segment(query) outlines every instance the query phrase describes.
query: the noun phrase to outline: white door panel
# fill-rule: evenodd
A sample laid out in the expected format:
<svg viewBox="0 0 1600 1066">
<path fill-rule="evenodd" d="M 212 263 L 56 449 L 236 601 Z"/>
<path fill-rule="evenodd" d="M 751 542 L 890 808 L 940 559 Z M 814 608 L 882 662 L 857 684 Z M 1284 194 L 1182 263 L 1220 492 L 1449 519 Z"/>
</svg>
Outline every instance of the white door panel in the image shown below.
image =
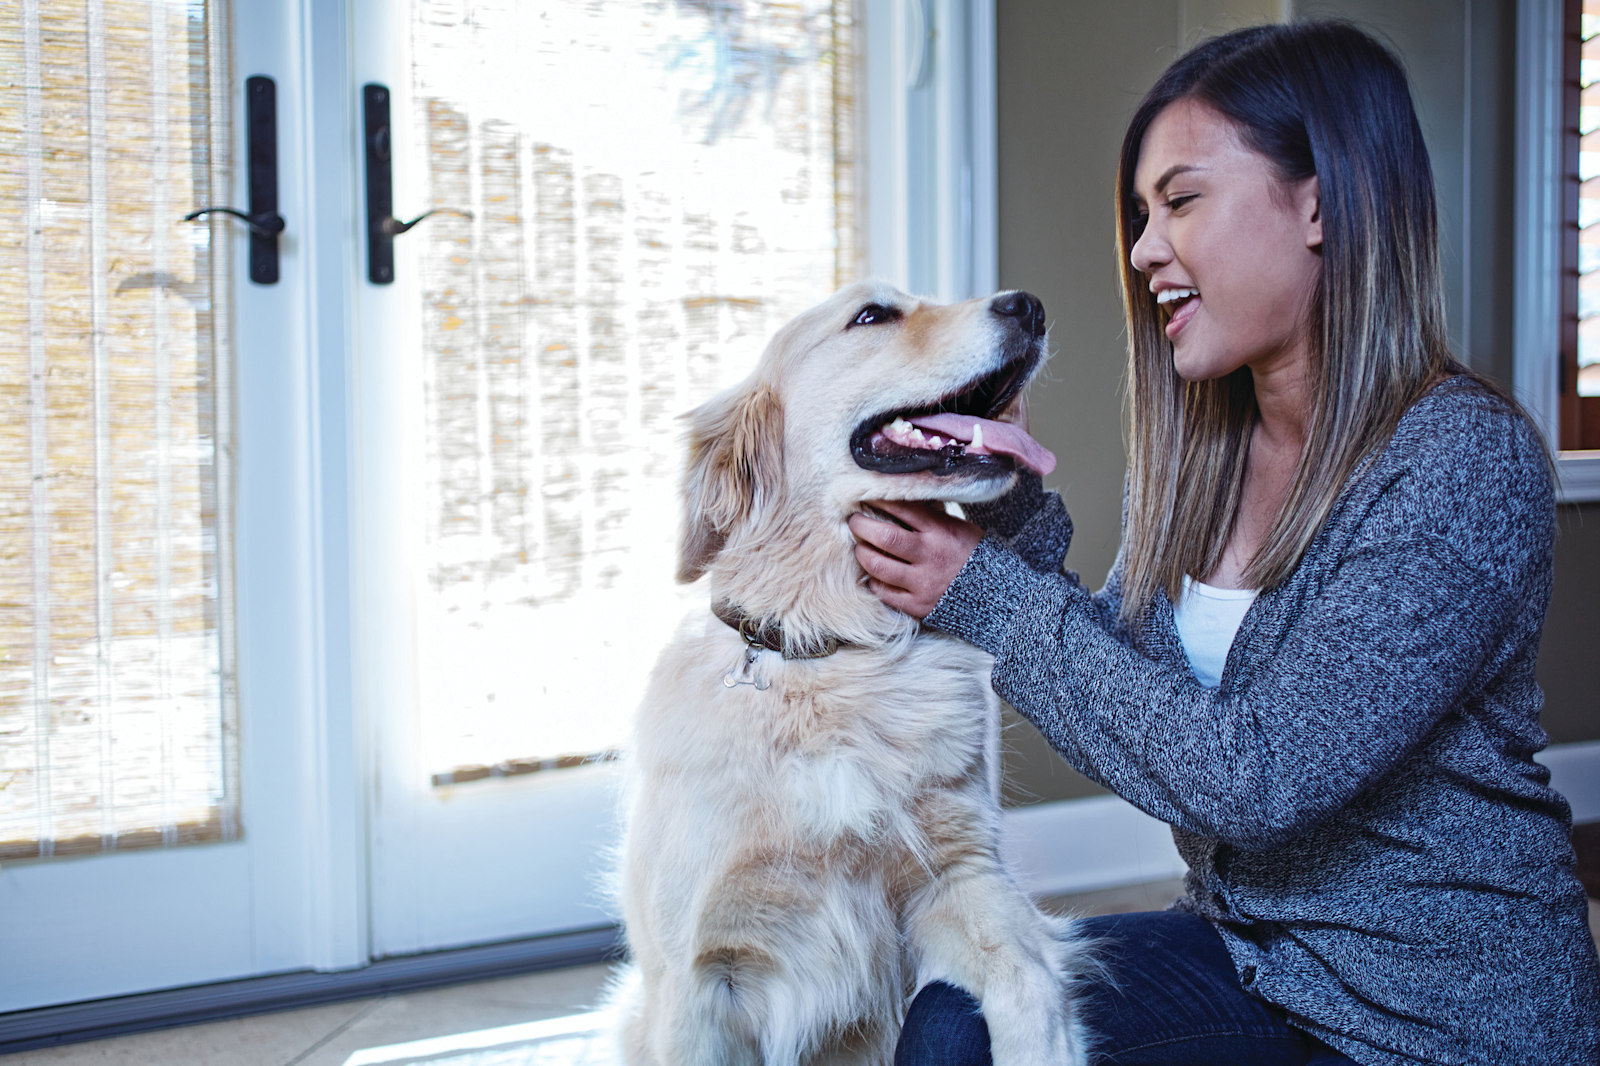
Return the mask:
<svg viewBox="0 0 1600 1066">
<path fill-rule="evenodd" d="M 356 887 L 351 877 L 330 889 L 328 879 L 365 851 L 362 842 L 335 855 L 320 846 L 331 823 L 360 821 L 359 806 L 336 809 L 327 803 L 334 776 L 357 781 L 360 768 L 354 761 L 331 769 L 325 757 L 330 747 L 319 672 L 319 532 L 314 498 L 318 453 L 311 335 L 316 303 L 307 270 L 312 239 L 306 151 L 307 79 L 298 51 L 304 27 L 297 4 L 253 1 L 227 11 L 234 48 L 227 106 L 236 164 L 226 206 L 246 204 L 244 78 L 261 73 L 276 80 L 279 200 L 288 227 L 280 239 L 280 283 L 266 287 L 247 281 L 247 231 L 230 221 L 212 224 L 232 256 L 231 359 L 223 369 L 234 398 L 220 416 L 232 420 L 233 571 L 235 616 L 223 624 L 234 640 L 238 700 L 240 838 L 227 842 L 4 863 L 0 878 L 0 1012 L 327 965 L 353 965 L 367 959 L 366 940 L 347 915 L 317 924 L 331 894 L 349 897 Z M 175 214 L 210 205 L 170 203 Z"/>
<path fill-rule="evenodd" d="M 824 1 L 750 5 L 734 14 L 678 4 L 557 2 L 521 6 L 399 0 L 355 0 L 355 82 L 387 87 L 395 216 L 442 211 L 394 240 L 395 282 L 360 286 L 354 381 L 358 691 L 376 755 L 371 906 L 377 956 L 604 925 L 616 920 L 603 887 L 616 824 L 614 767 L 555 764 L 609 758 L 619 747 L 657 651 L 702 593 L 673 586 L 681 414 L 744 374 L 779 325 L 859 272 L 854 211 L 853 39 L 849 18 Z"/>
</svg>

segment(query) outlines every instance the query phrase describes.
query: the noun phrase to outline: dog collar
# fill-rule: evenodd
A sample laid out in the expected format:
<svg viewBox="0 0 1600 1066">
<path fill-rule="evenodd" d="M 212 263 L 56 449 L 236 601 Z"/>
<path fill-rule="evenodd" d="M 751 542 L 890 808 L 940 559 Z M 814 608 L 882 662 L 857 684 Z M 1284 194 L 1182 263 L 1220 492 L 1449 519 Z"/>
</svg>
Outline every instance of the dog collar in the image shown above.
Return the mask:
<svg viewBox="0 0 1600 1066">
<path fill-rule="evenodd" d="M 844 643 L 832 636 L 825 637 L 820 648 L 808 648 L 801 650 L 786 650 L 781 626 L 777 624 L 762 625 L 734 605 L 722 602 L 712 604 L 712 610 L 716 617 L 727 625 L 736 630 L 750 648 L 777 651 L 787 660 L 824 658 L 838 651 Z"/>
</svg>

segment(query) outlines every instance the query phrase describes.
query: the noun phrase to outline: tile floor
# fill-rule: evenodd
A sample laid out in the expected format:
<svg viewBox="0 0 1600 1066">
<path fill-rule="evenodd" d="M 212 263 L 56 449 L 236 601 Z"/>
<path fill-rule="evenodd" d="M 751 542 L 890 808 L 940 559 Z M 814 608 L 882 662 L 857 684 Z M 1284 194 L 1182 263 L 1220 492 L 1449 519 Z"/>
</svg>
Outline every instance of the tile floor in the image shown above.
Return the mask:
<svg viewBox="0 0 1600 1066">
<path fill-rule="evenodd" d="M 604 1019 L 594 1016 L 611 968 L 598 964 L 405 994 L 389 996 L 27 1052 L 4 1057 L 4 1066 L 406 1066 L 615 1066 L 605 1041 L 597 1035 Z M 1178 891 L 1178 881 L 1163 881 L 1051 900 L 1048 904 L 1090 914 L 1163 908 Z M 1590 900 L 1590 926 L 1600 936 L 1600 902 Z"/>
</svg>

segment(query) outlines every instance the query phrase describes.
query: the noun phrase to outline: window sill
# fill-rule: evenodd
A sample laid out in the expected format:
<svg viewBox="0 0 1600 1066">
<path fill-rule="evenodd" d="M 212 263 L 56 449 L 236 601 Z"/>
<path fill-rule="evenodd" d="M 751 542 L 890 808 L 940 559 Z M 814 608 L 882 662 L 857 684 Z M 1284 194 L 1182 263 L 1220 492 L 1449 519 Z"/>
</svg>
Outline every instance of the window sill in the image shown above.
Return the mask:
<svg viewBox="0 0 1600 1066">
<path fill-rule="evenodd" d="M 1557 462 L 1558 483 L 1557 490 L 1557 501 L 1565 504 L 1595 502 L 1600 501 L 1600 451 L 1565 451 L 1560 453 Z"/>
</svg>

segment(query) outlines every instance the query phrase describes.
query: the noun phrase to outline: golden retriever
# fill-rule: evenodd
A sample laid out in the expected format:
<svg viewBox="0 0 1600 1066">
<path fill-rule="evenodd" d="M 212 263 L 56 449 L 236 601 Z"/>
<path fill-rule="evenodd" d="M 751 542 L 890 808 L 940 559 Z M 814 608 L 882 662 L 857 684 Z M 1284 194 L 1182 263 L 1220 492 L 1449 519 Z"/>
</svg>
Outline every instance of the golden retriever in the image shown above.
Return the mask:
<svg viewBox="0 0 1600 1066">
<path fill-rule="evenodd" d="M 779 330 L 748 380 L 691 412 L 679 580 L 708 578 L 714 611 L 688 618 L 653 670 L 626 758 L 629 781 L 619 887 L 631 962 L 616 991 L 622 1057 L 631 1066 L 889 1063 L 910 994 L 933 979 L 963 987 L 981 1001 L 997 1066 L 1065 1066 L 1083 1061 L 1084 1038 L 1068 993 L 1082 950 L 1067 922 L 1040 913 L 999 859 L 998 704 L 988 682 L 991 657 L 884 606 L 865 588 L 846 523 L 864 500 L 895 498 L 973 503 L 997 498 L 1013 484 L 1018 463 L 1039 468 L 1049 456 L 1007 421 L 1046 350 L 1043 313 L 1034 297 L 1014 292 L 948 306 L 923 302 L 882 284 L 849 286 Z"/>
</svg>

